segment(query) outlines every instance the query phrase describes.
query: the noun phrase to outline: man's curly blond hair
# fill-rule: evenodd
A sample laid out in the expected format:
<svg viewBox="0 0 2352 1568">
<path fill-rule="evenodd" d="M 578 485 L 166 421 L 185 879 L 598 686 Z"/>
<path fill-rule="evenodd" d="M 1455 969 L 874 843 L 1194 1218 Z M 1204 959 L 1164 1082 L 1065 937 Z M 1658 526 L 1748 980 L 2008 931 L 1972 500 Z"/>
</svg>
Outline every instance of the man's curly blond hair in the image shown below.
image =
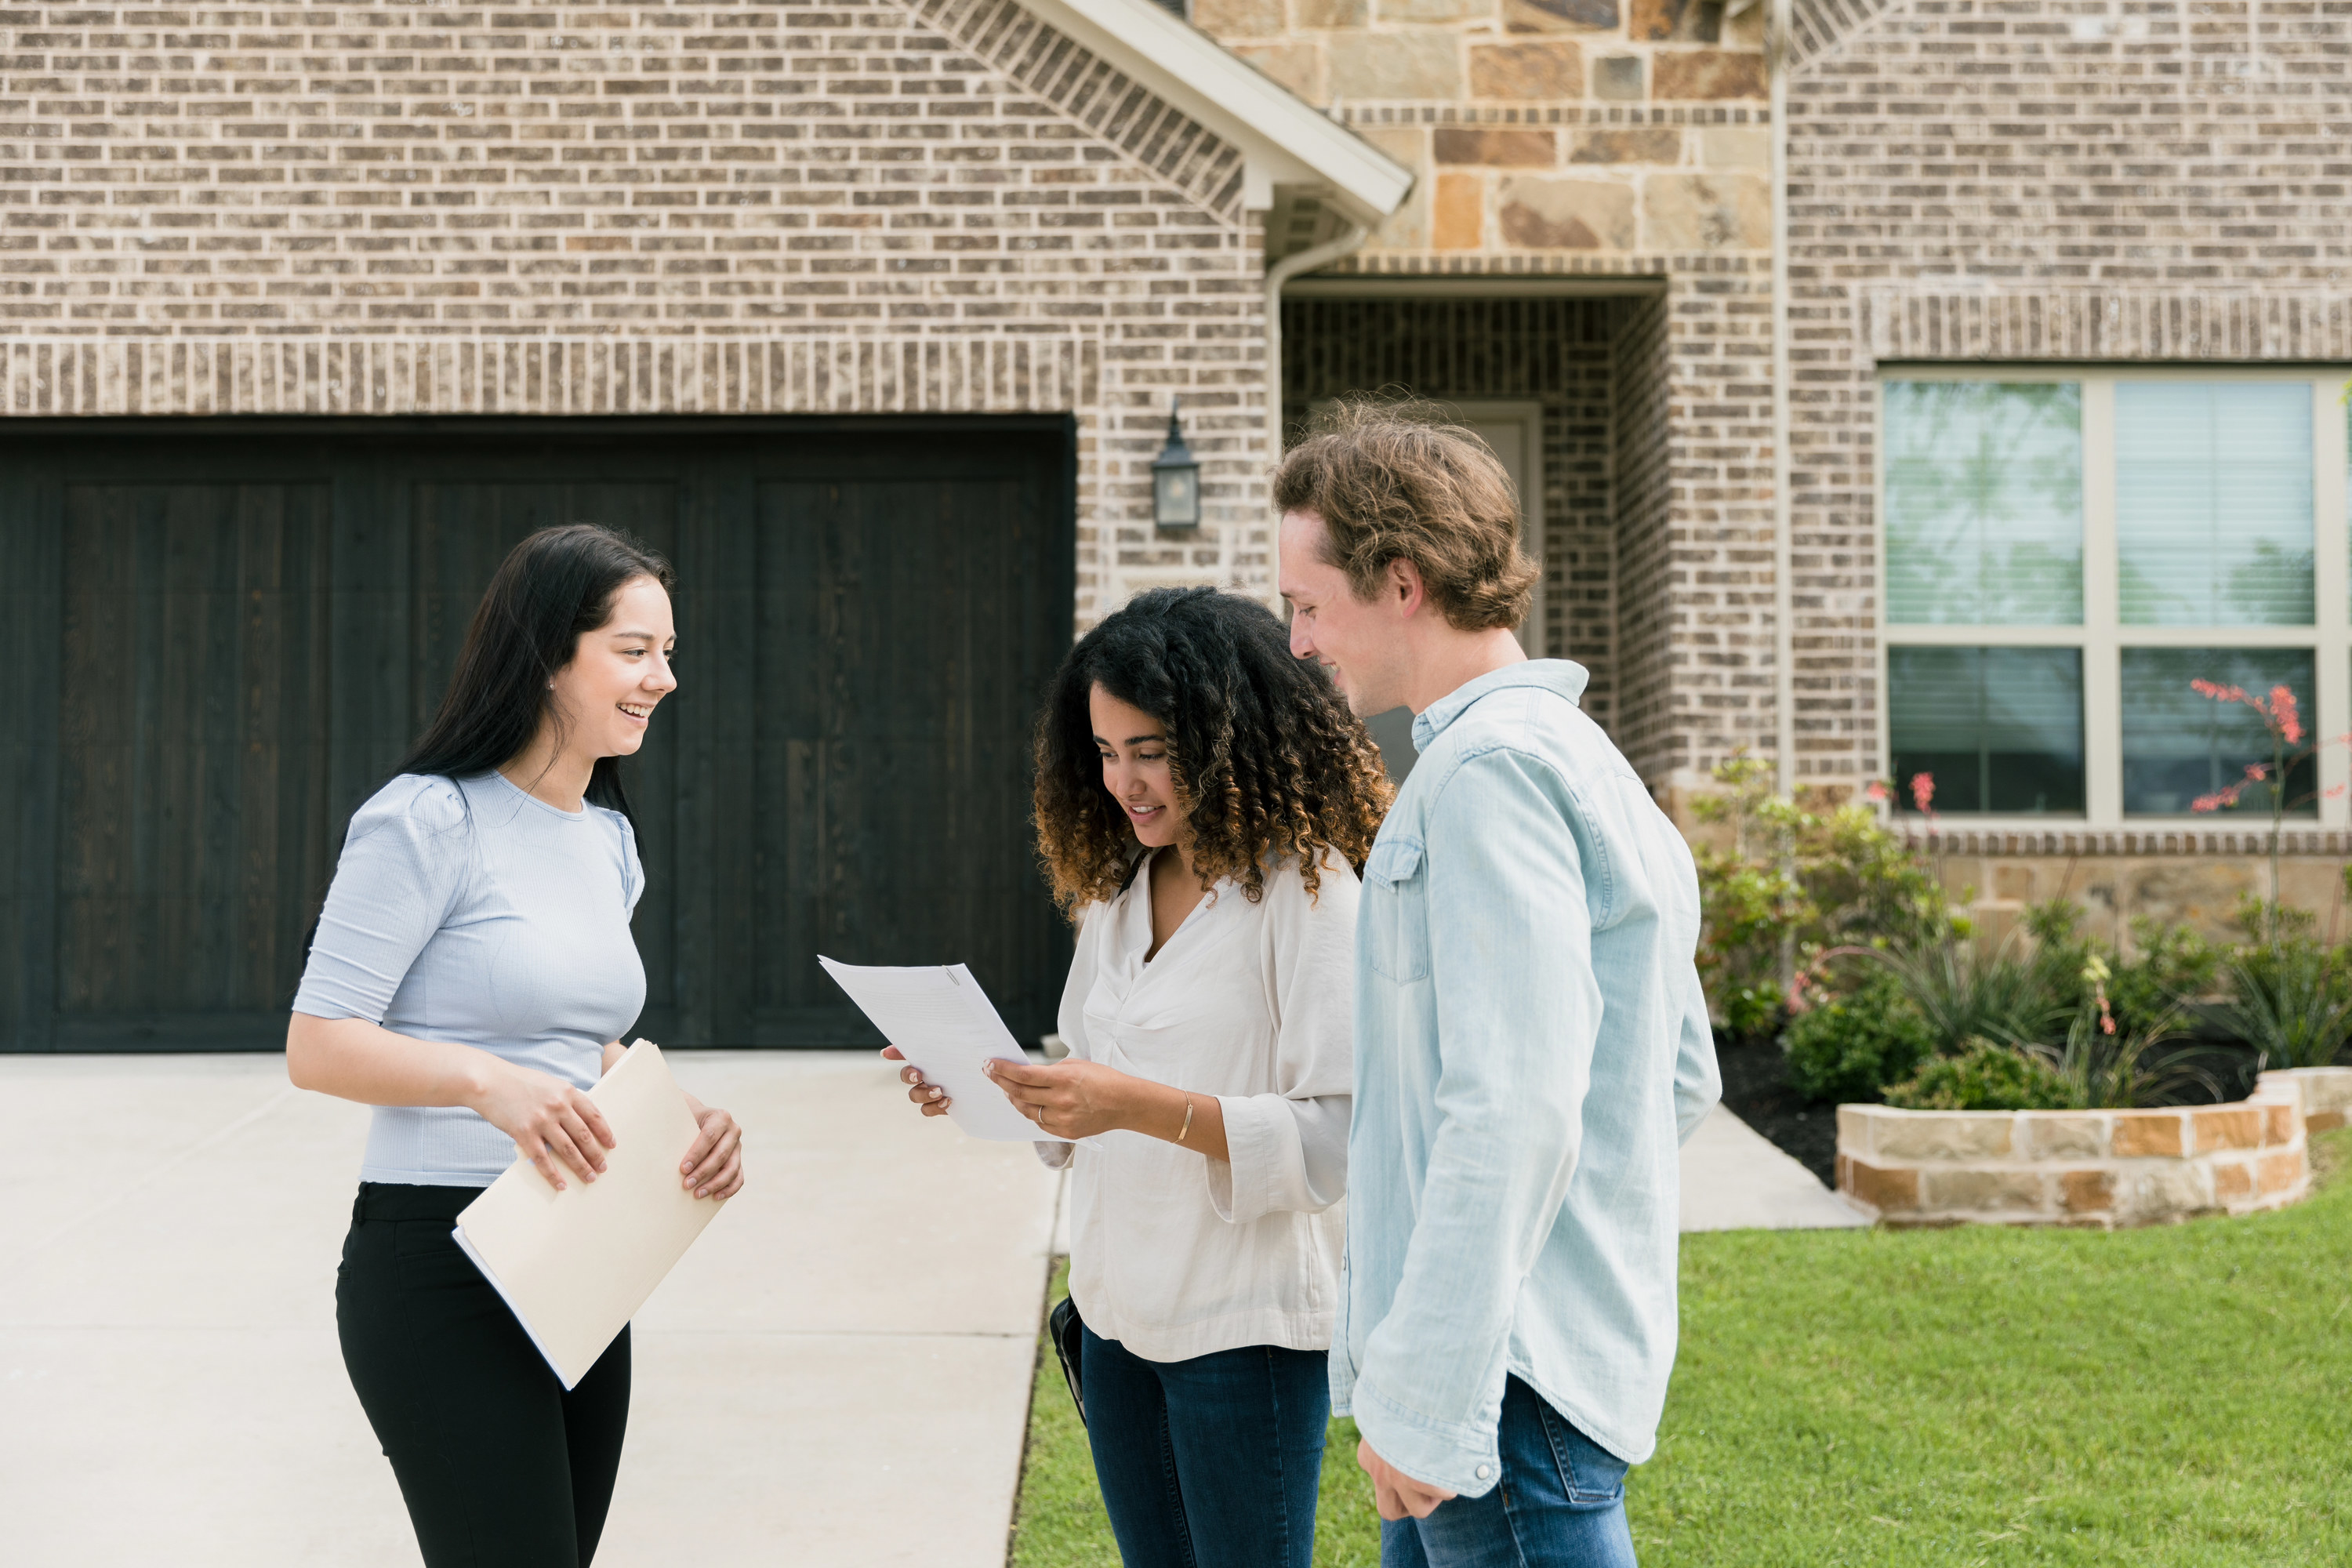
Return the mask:
<svg viewBox="0 0 2352 1568">
<path fill-rule="evenodd" d="M 1344 570 L 1358 598 L 1374 598 L 1392 561 L 1408 560 L 1418 569 L 1429 597 L 1451 626 L 1465 631 L 1516 627 L 1527 618 L 1538 570 L 1520 548 L 1520 512 L 1511 479 L 1494 452 L 1474 432 L 1447 419 L 1442 406 L 1429 402 L 1360 395 L 1340 400 L 1313 422 L 1305 439 L 1285 456 L 1273 479 L 1276 511 L 1307 511 L 1320 516 L 1326 527 L 1325 559 Z"/>
</svg>

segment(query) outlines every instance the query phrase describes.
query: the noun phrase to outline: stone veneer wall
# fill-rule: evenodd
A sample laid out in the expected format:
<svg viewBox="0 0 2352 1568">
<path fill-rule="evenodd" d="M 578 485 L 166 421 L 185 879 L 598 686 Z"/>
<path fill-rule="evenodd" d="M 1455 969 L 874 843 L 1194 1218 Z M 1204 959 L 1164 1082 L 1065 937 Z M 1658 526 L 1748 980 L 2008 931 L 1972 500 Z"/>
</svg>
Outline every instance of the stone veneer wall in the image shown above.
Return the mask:
<svg viewBox="0 0 2352 1568">
<path fill-rule="evenodd" d="M 1983 932 L 1997 941 L 2030 903 L 2068 898 L 2084 909 L 2086 929 L 2129 949 L 2134 919 L 2186 924 L 2215 942 L 2244 940 L 2234 916 L 2241 897 L 2270 895 L 2267 834 L 2175 828 L 2129 832 L 2018 833 L 1945 832 L 1932 841 L 1914 831 L 1910 841 L 1940 866 L 1944 886 L 1956 900 L 1966 899 Z M 2282 835 L 2280 888 L 2283 902 L 2317 916 L 2320 934 L 2330 941 L 2352 936 L 2352 910 L 2347 910 L 2346 867 L 2352 858 L 2352 832 L 2304 830 Z"/>
<path fill-rule="evenodd" d="M 1797 773 L 1801 782 L 1847 787 L 1885 771 L 1878 750 L 1875 372 L 1884 362 L 2283 363 L 2352 360 L 2352 58 L 2339 0 L 1800 0 L 1789 93 L 1790 310 L 1796 351 L 1792 433 Z"/>
<path fill-rule="evenodd" d="M 1359 263 L 1368 270 L 1421 273 L 1489 269 L 1507 257 L 1514 269 L 1628 272 L 1631 259 L 1762 249 L 1769 243 L 1769 142 L 1760 106 L 1767 94 L 1760 5 L 1727 21 L 1722 4 L 1696 0 L 1193 0 L 1194 23 L 1272 77 L 1353 127 L 1421 176 L 1412 196 L 1381 229 Z"/>
<path fill-rule="evenodd" d="M 2308 1134 L 2343 1125 L 2352 1109 L 2352 1068 L 2317 1068 L 2263 1073 L 2248 1100 L 2219 1106 L 2114 1111 L 1936 1112 L 1862 1104 L 1840 1106 L 1836 1179 L 1840 1193 L 1886 1224 L 1908 1226 L 1980 1222 L 2114 1227 L 2175 1221 L 2213 1214 L 2243 1214 L 2293 1203 L 2309 1191 Z"/>
<path fill-rule="evenodd" d="M 323 4 L 284 9 L 28 5 L 0 12 L 8 67 L 0 99 L 0 414 L 1076 412 L 1080 428 L 1079 620 L 1154 582 L 1216 580 L 1269 593 L 1272 547 L 1264 508 L 1263 236 L 1242 205 L 1237 153 L 1008 0 L 715 5 L 656 2 L 624 10 L 450 11 Z M 1175 393 L 1203 467 L 1209 521 L 1197 538 L 1160 537 L 1150 524 L 1149 471 Z"/>
<path fill-rule="evenodd" d="M 1631 302 L 1652 360 L 1618 374 L 1621 394 L 1656 395 L 1632 427 L 1620 417 L 1612 444 L 1621 473 L 1631 459 L 1643 481 L 1615 507 L 1612 729 L 1645 776 L 1661 793 L 1689 786 L 1733 747 L 1771 745 L 1770 149 L 1760 5 L 1730 18 L 1710 0 L 1193 0 L 1194 23 L 1419 174 L 1412 196 L 1337 274 L 1424 277 L 1665 281 L 1663 307 Z M 1655 446 L 1629 451 L 1629 428 Z"/>
<path fill-rule="evenodd" d="M 1286 424 L 1303 425 L 1316 401 L 1341 394 L 1396 387 L 1430 398 L 1533 400 L 1543 405 L 1542 504 L 1547 627 L 1538 655 L 1574 658 L 1593 672 L 1581 706 L 1601 724 L 1611 724 L 1614 629 L 1612 494 L 1614 457 L 1612 338 L 1631 302 L 1606 300 L 1491 299 L 1296 300 L 1284 304 L 1284 406 Z"/>
</svg>

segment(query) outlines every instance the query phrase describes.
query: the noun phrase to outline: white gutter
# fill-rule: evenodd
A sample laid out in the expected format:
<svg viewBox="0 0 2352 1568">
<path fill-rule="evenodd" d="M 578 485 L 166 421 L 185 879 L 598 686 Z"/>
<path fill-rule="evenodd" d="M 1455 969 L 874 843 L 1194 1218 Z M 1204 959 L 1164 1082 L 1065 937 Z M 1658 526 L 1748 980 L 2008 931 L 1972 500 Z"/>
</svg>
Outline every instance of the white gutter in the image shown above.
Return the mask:
<svg viewBox="0 0 2352 1568">
<path fill-rule="evenodd" d="M 1283 341 L 1280 311 L 1283 288 L 1289 279 L 1304 272 L 1314 270 L 1354 251 L 1370 237 L 1370 226 L 1361 223 L 1353 223 L 1336 239 L 1286 257 L 1268 268 L 1265 278 L 1265 447 L 1268 472 L 1279 464 L 1283 454 Z"/>
<path fill-rule="evenodd" d="M 1774 530 L 1773 557 L 1776 782 L 1780 793 L 1793 795 L 1797 782 L 1797 739 L 1793 620 L 1793 563 L 1790 432 L 1788 171 L 1787 85 L 1790 0 L 1769 0 L 1767 27 L 1771 144 L 1772 214 L 1770 287 L 1772 319 L 1772 389 L 1771 405 Z"/>
</svg>

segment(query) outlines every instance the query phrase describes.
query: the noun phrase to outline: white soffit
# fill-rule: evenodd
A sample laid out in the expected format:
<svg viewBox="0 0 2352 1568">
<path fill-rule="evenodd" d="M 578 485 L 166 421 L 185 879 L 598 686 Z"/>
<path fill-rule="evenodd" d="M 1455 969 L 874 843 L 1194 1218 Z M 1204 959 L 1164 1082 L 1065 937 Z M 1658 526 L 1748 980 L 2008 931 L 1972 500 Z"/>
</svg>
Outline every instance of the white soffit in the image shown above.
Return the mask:
<svg viewBox="0 0 2352 1568">
<path fill-rule="evenodd" d="M 1261 211 L 1272 205 L 1274 185 L 1309 184 L 1329 186 L 1335 203 L 1359 222 L 1376 223 L 1398 208 L 1412 186 L 1414 174 L 1151 0 L 1019 0 L 1024 8 L 1146 87 L 1243 152 L 1246 165 L 1244 207 Z"/>
</svg>

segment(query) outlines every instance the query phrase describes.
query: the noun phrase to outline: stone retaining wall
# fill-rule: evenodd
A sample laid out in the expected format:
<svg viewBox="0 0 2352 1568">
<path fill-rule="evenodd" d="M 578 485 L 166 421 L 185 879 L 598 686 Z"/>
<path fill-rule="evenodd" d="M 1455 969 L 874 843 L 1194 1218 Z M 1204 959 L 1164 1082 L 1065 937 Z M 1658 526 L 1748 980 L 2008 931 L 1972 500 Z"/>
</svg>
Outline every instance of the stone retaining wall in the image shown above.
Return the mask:
<svg viewBox="0 0 2352 1568">
<path fill-rule="evenodd" d="M 2171 1222 L 2211 1214 L 2244 1214 L 2295 1202 L 2310 1191 L 2307 1134 L 2343 1125 L 2352 1114 L 2352 1068 L 2319 1068 L 2264 1072 L 2249 1100 L 2226 1105 L 2133 1110 L 1937 1112 L 1856 1103 L 1839 1107 L 1837 1183 L 1841 1194 L 1888 1226 L 1990 1223 L 2120 1226 Z"/>
</svg>

